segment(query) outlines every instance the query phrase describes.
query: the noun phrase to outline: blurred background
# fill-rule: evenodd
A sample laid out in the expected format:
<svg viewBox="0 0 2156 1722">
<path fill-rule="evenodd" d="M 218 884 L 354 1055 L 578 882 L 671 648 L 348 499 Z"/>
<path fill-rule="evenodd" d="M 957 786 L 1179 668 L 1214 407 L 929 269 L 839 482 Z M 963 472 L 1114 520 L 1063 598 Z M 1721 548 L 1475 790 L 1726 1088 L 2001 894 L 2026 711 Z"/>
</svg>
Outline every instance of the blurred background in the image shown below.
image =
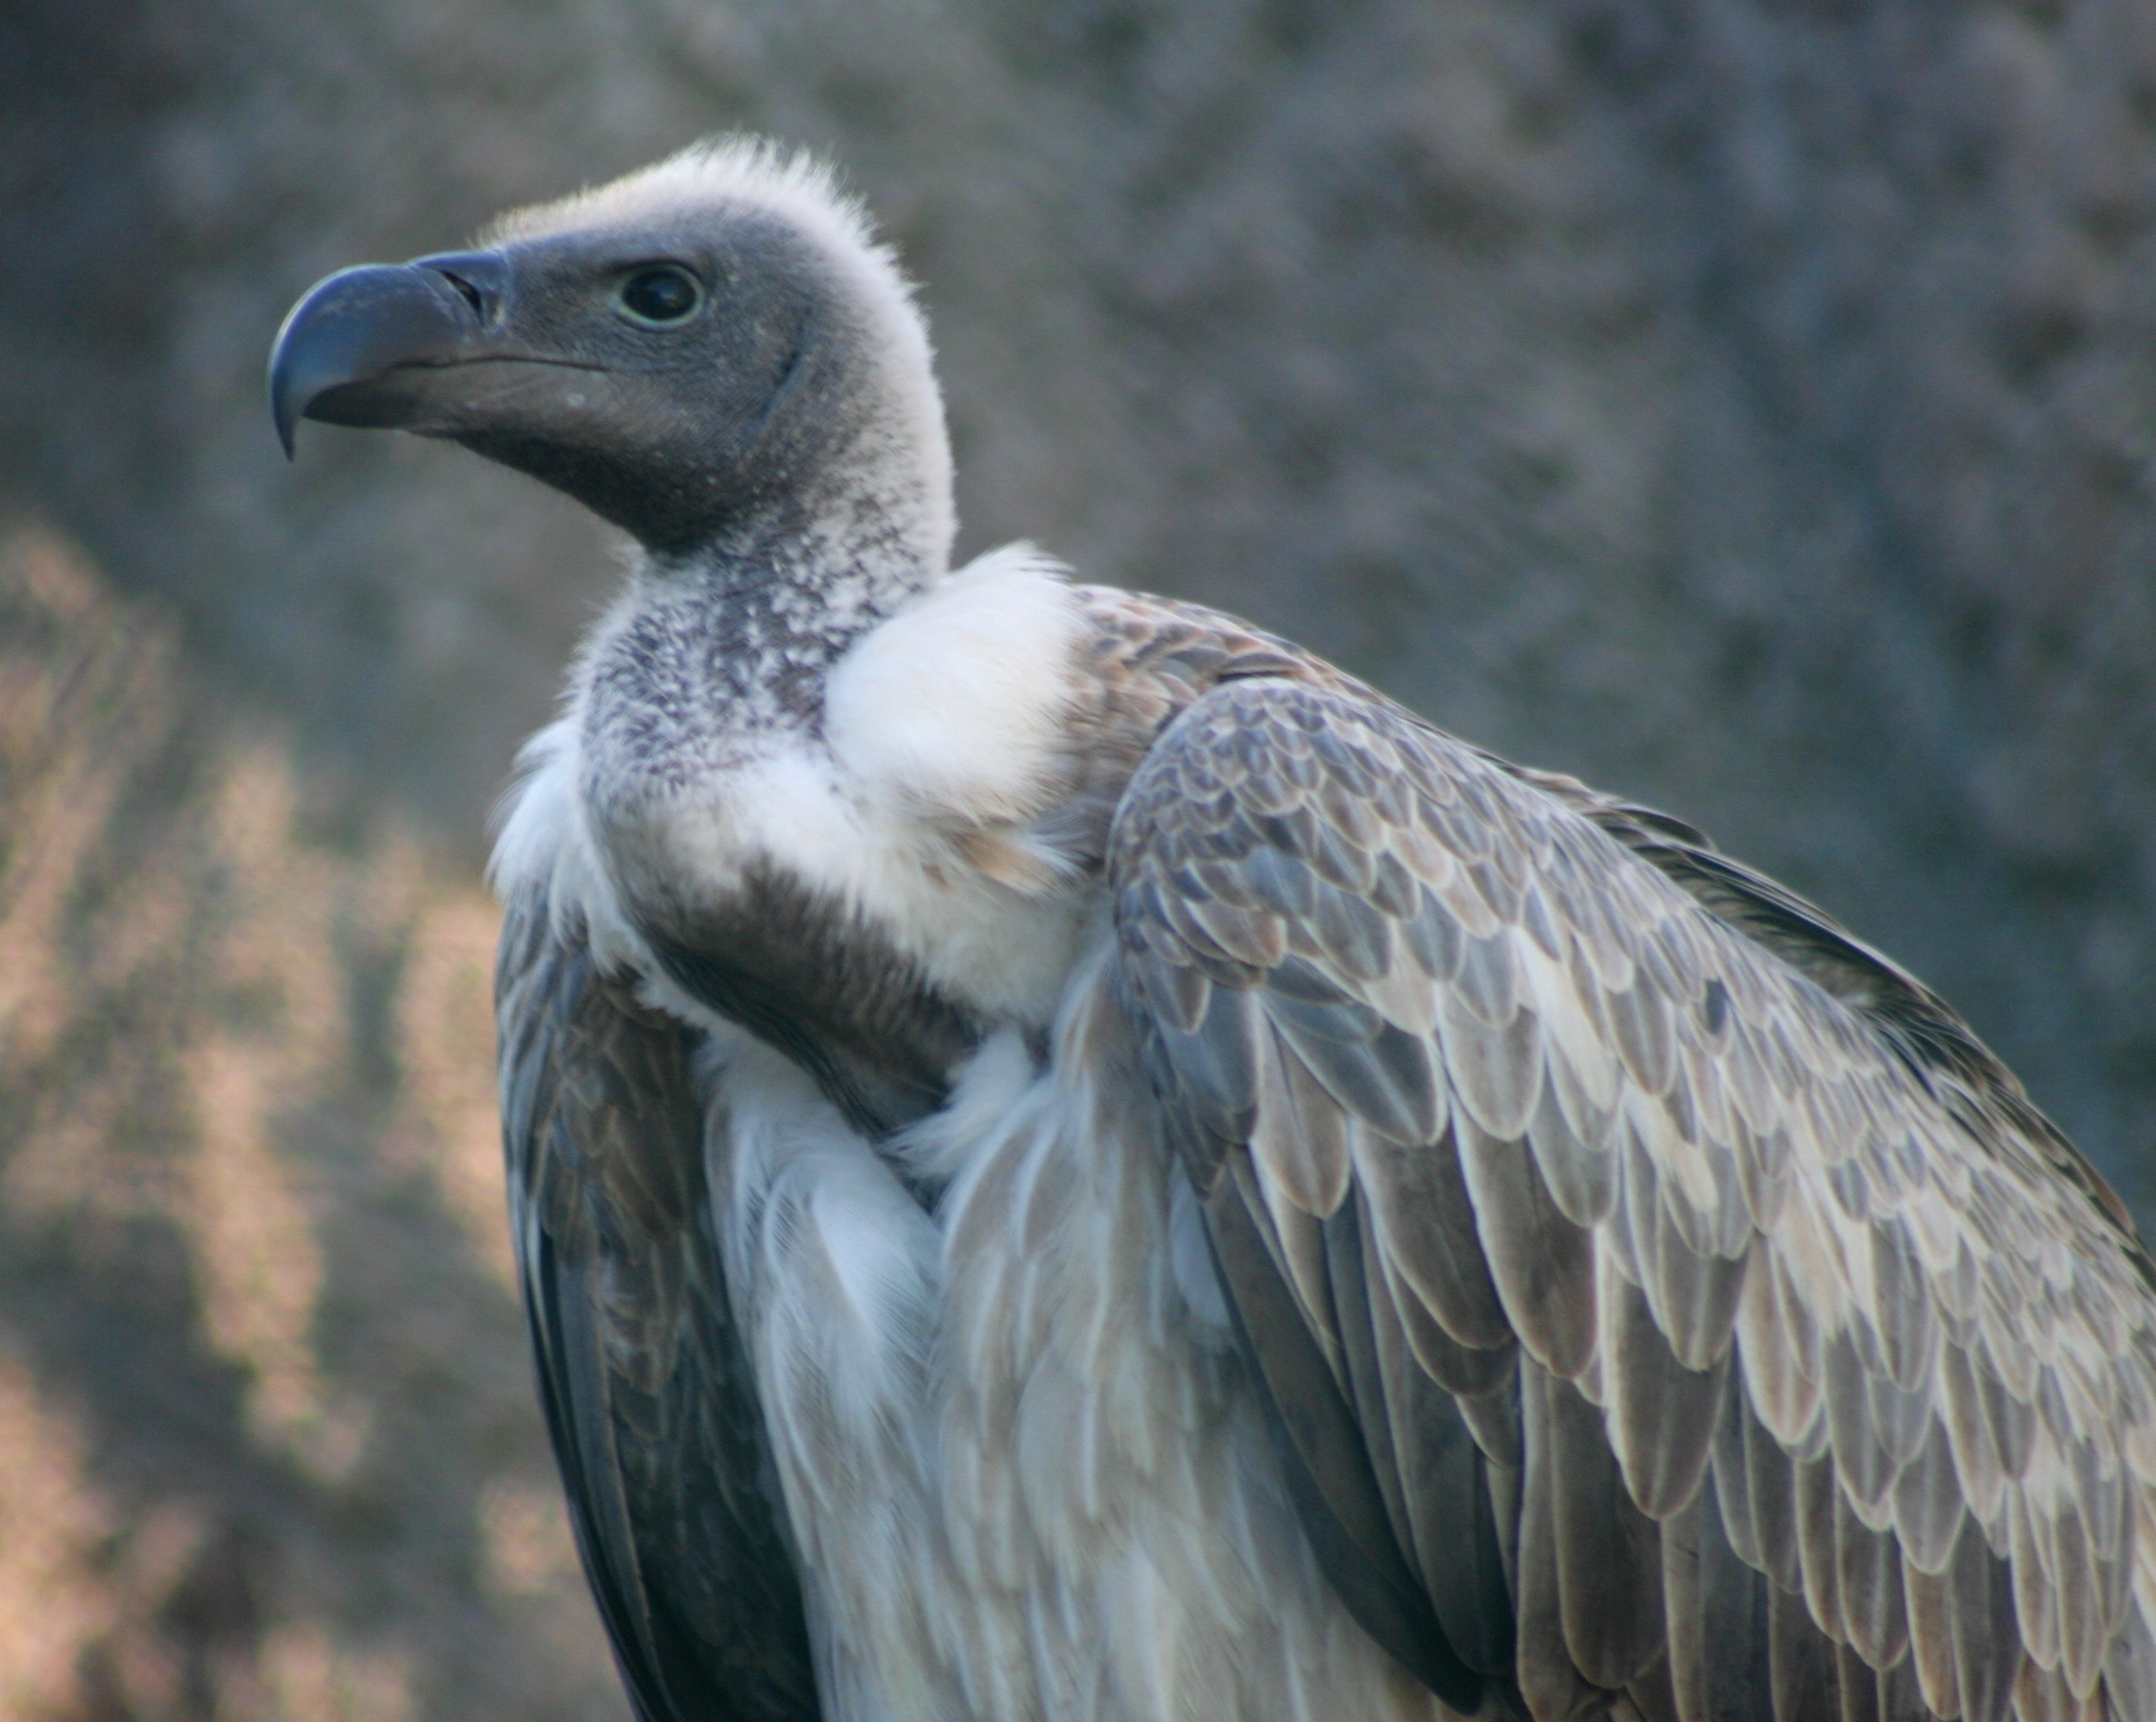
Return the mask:
<svg viewBox="0 0 2156 1722">
<path fill-rule="evenodd" d="M 484 821 L 517 738 L 545 717 L 569 645 L 614 577 L 616 547 L 565 502 L 453 450 L 308 428 L 288 468 L 262 405 L 263 359 L 286 305 L 331 268 L 454 246 L 481 219 L 736 126 L 815 145 L 844 163 L 923 280 L 952 406 L 967 551 L 1028 535 L 1096 578 L 1203 598 L 1301 637 L 1476 741 L 1678 811 L 1823 902 L 1953 998 L 2147 1216 L 2156 1200 L 2156 6 L 2115 0 L 9 0 L 0 13 L 0 1719 L 34 1722 L 624 1718 L 555 1497 L 508 1272 L 491 1091 Z"/>
</svg>

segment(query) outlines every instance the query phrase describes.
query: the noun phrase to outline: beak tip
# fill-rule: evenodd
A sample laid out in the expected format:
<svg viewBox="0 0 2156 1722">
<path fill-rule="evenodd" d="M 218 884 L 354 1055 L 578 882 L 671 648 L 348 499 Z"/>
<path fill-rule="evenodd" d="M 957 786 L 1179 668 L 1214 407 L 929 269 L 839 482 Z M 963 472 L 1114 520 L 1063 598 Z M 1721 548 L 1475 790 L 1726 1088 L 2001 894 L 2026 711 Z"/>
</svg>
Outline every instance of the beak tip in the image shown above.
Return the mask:
<svg viewBox="0 0 2156 1722">
<path fill-rule="evenodd" d="M 280 373 L 285 368 L 278 362 L 284 356 L 282 342 L 274 357 L 268 381 L 269 406 L 276 439 L 288 462 L 295 457 L 297 421 L 304 410 L 287 378 Z"/>
<path fill-rule="evenodd" d="M 288 339 L 293 319 L 288 318 L 285 327 L 280 330 L 271 353 L 266 379 L 268 404 L 277 440 L 288 462 L 295 458 L 297 422 L 304 416 L 311 391 L 297 373 L 303 368 L 295 360 L 294 344 Z"/>
<path fill-rule="evenodd" d="M 479 333 L 465 299 L 439 271 L 408 265 L 361 265 L 340 271 L 316 284 L 290 311 L 273 343 L 266 377 L 270 409 L 277 439 L 288 460 L 295 458 L 297 424 L 302 418 L 316 417 L 337 424 L 393 427 L 405 421 L 395 414 L 355 414 L 362 403 L 352 399 L 393 372 L 413 363 L 438 363 L 460 357 Z M 335 396 L 344 406 L 334 413 L 318 409 L 325 396 Z"/>
</svg>

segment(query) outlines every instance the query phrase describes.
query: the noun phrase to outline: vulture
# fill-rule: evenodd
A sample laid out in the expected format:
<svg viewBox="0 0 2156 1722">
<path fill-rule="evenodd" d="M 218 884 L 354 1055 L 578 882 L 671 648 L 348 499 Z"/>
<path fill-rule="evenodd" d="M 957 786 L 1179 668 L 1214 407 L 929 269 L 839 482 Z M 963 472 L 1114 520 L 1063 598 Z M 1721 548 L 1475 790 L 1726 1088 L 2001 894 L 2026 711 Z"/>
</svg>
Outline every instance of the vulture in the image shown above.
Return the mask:
<svg viewBox="0 0 2156 1722">
<path fill-rule="evenodd" d="M 1024 543 L 953 567 L 952 463 L 925 322 L 896 259 L 826 167 L 765 142 L 729 138 L 491 226 L 467 249 L 332 275 L 295 306 L 270 359 L 271 409 L 288 451 L 299 419 L 448 439 L 565 492 L 634 541 L 629 568 L 573 661 L 559 717 L 530 742 L 500 828 L 499 1075 L 515 1249 L 543 1404 L 586 1574 L 642 1722 L 1386 1722 L 1471 1716 L 1529 1722 L 2148 1722 L 2156 1718 L 2156 1268 L 2120 1201 L 1957 1014 L 1905 969 L 1682 822 L 1460 742 L 1298 646 L 1213 609 L 1087 583 Z"/>
</svg>

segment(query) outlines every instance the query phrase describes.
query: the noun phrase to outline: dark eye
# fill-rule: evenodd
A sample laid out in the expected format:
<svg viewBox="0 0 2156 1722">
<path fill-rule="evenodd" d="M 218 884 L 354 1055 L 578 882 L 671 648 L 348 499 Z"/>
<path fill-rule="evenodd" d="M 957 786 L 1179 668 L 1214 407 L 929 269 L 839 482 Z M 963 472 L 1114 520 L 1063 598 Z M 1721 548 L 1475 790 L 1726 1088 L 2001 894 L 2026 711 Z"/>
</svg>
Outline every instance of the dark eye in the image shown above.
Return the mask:
<svg viewBox="0 0 2156 1722">
<path fill-rule="evenodd" d="M 649 325 L 668 325 L 685 321 L 698 309 L 703 297 L 701 284 L 685 270 L 675 265 L 659 265 L 640 269 L 628 277 L 619 290 L 619 301 L 632 320 Z"/>
</svg>

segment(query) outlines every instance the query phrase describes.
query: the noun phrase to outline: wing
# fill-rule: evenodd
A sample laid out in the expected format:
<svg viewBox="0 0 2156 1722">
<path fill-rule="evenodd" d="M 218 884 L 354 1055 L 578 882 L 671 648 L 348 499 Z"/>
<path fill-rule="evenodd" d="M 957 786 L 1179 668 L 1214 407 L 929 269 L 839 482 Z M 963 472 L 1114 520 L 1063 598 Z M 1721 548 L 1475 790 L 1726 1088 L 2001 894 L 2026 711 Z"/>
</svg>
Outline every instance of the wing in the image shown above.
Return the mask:
<svg viewBox="0 0 2156 1722">
<path fill-rule="evenodd" d="M 706 1216 L 703 1113 L 688 1077 L 689 1035 L 598 971 L 581 942 L 557 937 L 543 892 L 527 890 L 509 908 L 497 974 L 500 1067 L 514 1240 L 546 1416 L 586 1571 L 641 1722 L 811 1722 L 819 1715 L 802 1603 L 751 1370 L 735 1326 Z"/>
<path fill-rule="evenodd" d="M 1273 1409 L 1291 1483 L 1321 1562 L 1363 1624 L 1450 1703 L 1523 1703 L 1540 1722 L 1622 1709 L 1691 1722 L 2156 1717 L 2156 1309 L 2148 1260 L 2112 1196 L 1943 1004 L 1789 895 L 1716 856 L 1686 828 L 1493 762 L 1356 688 L 1270 680 L 1219 687 L 1167 727 L 1130 784 L 1111 840 L 1122 990 L 1168 1128 L 1203 1196 L 1217 1264 Z"/>
</svg>

